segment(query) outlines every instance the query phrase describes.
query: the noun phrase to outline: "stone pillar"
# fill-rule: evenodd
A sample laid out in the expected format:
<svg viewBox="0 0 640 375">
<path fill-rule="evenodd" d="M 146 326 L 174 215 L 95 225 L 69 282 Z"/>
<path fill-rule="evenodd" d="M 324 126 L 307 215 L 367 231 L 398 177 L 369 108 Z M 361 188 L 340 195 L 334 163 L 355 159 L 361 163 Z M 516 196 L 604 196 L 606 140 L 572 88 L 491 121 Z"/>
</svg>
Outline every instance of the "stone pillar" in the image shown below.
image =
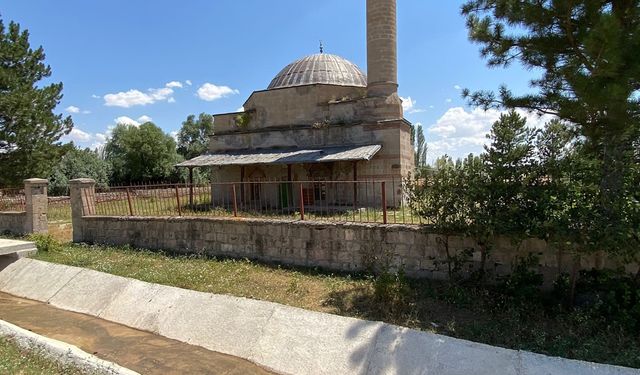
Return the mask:
<svg viewBox="0 0 640 375">
<path fill-rule="evenodd" d="M 83 218 L 86 216 L 90 216 L 95 215 L 96 211 L 95 200 L 95 181 L 92 179 L 82 178 L 69 181 L 72 214 L 73 242 L 84 242 L 84 225 Z"/>
<path fill-rule="evenodd" d="M 396 0 L 367 0 L 367 48 L 368 90 L 369 96 L 376 97 L 386 97 L 397 93 L 398 86 L 397 81 L 397 19 Z"/>
<path fill-rule="evenodd" d="M 402 102 L 398 94 L 397 41 L 397 7 L 396 0 L 367 0 L 367 57 L 368 79 L 367 92 L 368 100 L 364 101 L 367 109 L 364 116 L 367 120 L 380 121 L 399 120 L 403 118 Z"/>
<path fill-rule="evenodd" d="M 48 222 L 47 218 L 48 204 L 48 196 L 47 192 L 48 186 L 48 180 L 44 179 L 28 179 L 24 181 L 25 190 L 26 216 L 24 227 L 24 231 L 26 234 L 35 233 L 48 233 Z"/>
</svg>

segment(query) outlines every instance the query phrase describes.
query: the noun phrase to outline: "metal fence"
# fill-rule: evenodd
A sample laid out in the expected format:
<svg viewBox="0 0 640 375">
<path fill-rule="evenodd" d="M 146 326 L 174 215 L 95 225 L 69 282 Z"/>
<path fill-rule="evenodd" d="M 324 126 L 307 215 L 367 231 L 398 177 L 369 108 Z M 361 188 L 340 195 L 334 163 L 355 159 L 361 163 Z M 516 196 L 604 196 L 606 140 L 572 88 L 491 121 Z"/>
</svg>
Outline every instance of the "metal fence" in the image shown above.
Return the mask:
<svg viewBox="0 0 640 375">
<path fill-rule="evenodd" d="M 131 186 L 121 186 L 96 189 L 96 215 L 111 216 L 187 216 L 263 218 L 341 222 L 422 224 L 421 219 L 411 211 L 407 204 L 406 190 L 403 181 L 387 180 L 389 181 L 253 181 L 233 183 L 215 183 L 204 185 L 166 184 L 155 184 Z"/>
<path fill-rule="evenodd" d="M 0 189 L 0 212 L 24 212 L 26 203 L 24 189 Z"/>
</svg>

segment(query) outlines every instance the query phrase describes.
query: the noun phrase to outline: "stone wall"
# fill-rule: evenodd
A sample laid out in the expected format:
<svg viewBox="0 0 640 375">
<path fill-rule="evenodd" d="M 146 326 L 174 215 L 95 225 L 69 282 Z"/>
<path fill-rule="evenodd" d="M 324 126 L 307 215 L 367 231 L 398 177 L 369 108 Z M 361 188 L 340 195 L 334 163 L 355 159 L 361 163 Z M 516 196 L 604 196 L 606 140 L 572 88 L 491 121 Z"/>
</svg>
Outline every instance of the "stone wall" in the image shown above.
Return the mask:
<svg viewBox="0 0 640 375">
<path fill-rule="evenodd" d="M 6 232 L 14 234 L 21 235 L 26 233 L 25 227 L 26 217 L 26 212 L 0 212 L 0 233 L 4 233 Z"/>
<path fill-rule="evenodd" d="M 292 221 L 210 218 L 162 218 L 85 216 L 81 222 L 82 238 L 73 238 L 78 242 L 118 245 L 129 245 L 140 248 L 165 250 L 185 254 L 201 254 L 239 258 L 246 258 L 270 262 L 340 271 L 358 271 L 387 264 L 393 269 L 402 269 L 410 276 L 445 280 L 448 276 L 445 251 L 438 240 L 438 235 L 423 227 L 402 225 L 378 225 Z M 499 240 L 487 264 L 489 270 L 494 276 L 507 275 L 517 258 L 531 254 L 539 257 L 539 270 L 549 282 L 555 280 L 558 270 L 568 271 L 573 265 L 570 255 L 561 256 L 556 252 L 549 250 L 544 242 L 535 240 L 526 241 L 516 250 L 514 245 L 506 240 Z M 581 268 L 586 269 L 617 266 L 597 254 L 589 259 L 582 259 Z M 466 249 L 473 249 L 475 245 L 470 239 L 453 238 L 449 241 L 451 254 L 459 253 Z M 474 251 L 463 272 L 468 272 L 478 265 L 481 253 Z"/>
<path fill-rule="evenodd" d="M 13 234 L 20 235 L 35 233 L 48 233 L 48 194 L 47 190 L 48 186 L 48 181 L 44 179 L 28 179 L 24 181 L 25 207 L 25 212 L 0 212 L 0 233 L 8 232 Z"/>
</svg>

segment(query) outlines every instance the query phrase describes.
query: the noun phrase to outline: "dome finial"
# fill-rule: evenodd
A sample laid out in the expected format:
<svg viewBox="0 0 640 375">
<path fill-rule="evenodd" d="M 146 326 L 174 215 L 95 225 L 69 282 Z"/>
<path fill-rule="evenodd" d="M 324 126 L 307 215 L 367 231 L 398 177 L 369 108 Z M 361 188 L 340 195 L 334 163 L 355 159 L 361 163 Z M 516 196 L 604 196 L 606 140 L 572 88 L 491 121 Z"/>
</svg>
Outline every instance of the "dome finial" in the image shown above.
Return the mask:
<svg viewBox="0 0 640 375">
<path fill-rule="evenodd" d="M 322 40 L 320 40 L 320 53 L 323 54 L 324 52 L 324 46 Z"/>
</svg>

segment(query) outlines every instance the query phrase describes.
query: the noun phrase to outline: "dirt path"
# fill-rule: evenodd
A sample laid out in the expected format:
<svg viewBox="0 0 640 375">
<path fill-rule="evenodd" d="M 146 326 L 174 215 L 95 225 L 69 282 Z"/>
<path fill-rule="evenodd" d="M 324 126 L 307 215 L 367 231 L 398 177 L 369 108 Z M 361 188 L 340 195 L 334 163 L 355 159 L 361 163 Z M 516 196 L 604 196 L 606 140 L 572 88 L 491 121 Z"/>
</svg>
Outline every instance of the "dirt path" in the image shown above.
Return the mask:
<svg viewBox="0 0 640 375">
<path fill-rule="evenodd" d="M 143 374 L 269 374 L 271 373 L 245 360 L 211 351 L 99 319 L 54 308 L 47 304 L 19 298 L 0 292 L 0 319 L 47 337 L 74 345 L 89 353 Z"/>
</svg>

